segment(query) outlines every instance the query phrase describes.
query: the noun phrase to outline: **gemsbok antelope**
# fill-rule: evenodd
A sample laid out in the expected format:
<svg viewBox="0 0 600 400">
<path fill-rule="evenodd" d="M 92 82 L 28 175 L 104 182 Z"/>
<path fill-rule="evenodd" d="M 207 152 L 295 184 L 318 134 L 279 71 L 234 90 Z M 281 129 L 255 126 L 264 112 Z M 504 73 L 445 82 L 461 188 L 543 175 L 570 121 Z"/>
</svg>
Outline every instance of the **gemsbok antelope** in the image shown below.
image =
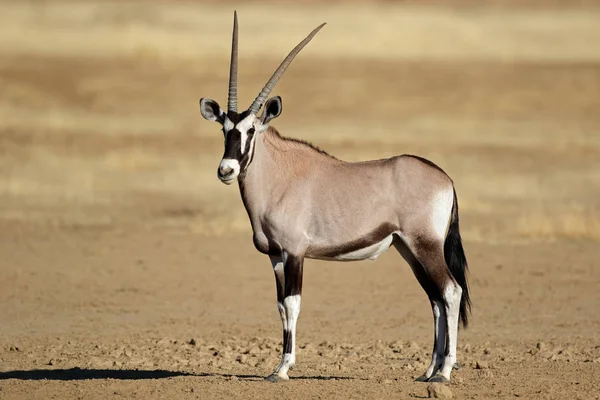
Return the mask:
<svg viewBox="0 0 600 400">
<path fill-rule="evenodd" d="M 459 319 L 467 326 L 470 301 L 466 275 L 467 265 L 459 231 L 458 204 L 453 182 L 444 171 L 428 160 L 410 155 L 402 155 L 387 159 L 359 162 L 344 162 L 303 141 L 282 137 L 269 123 L 283 112 L 281 97 L 266 99 L 291 62 L 325 24 L 316 28 L 290 52 L 246 111 L 239 112 L 237 101 L 238 33 L 237 13 L 234 18 L 227 113 L 223 111 L 216 101 L 205 98 L 200 99 L 200 111 L 204 118 L 222 125 L 225 149 L 218 170 L 218 178 L 228 186 L 237 178 L 241 196 L 253 230 L 253 242 L 258 251 L 269 256 L 275 274 L 278 307 L 283 327 L 283 350 L 281 362 L 267 379 L 273 381 L 289 380 L 288 371 L 295 365 L 296 325 L 300 310 L 304 258 L 343 261 L 374 259 L 393 245 L 411 267 L 418 281 L 428 295 L 434 316 L 434 342 L 431 363 L 419 381 L 447 382 L 455 365 Z M 264 104 L 264 110 L 260 117 L 256 115 Z"/>
</svg>

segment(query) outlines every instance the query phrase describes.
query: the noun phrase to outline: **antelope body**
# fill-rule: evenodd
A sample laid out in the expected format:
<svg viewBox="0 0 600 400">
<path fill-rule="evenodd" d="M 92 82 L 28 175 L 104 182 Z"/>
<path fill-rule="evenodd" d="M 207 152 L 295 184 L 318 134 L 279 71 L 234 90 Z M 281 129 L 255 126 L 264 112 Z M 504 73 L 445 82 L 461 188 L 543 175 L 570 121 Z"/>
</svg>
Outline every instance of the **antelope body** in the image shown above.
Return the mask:
<svg viewBox="0 0 600 400">
<path fill-rule="evenodd" d="M 273 381 L 288 380 L 288 370 L 295 365 L 296 324 L 300 309 L 304 258 L 345 261 L 374 259 L 391 246 L 395 247 L 410 265 L 416 277 L 428 295 L 434 315 L 434 346 L 430 365 L 418 381 L 448 381 L 456 359 L 457 338 L 459 318 L 466 327 L 470 303 L 466 274 L 467 266 L 459 232 L 457 199 L 452 180 L 436 165 L 422 158 L 406 155 L 386 159 L 352 163 L 339 160 L 302 141 L 282 137 L 268 122 L 282 114 L 281 97 L 275 97 L 265 101 L 280 77 L 296 55 L 324 25 L 319 26 L 290 53 L 276 71 L 248 110 L 237 113 L 237 17 L 235 13 L 229 89 L 228 111 L 224 112 L 215 101 L 203 98 L 200 102 L 201 113 L 205 119 L 221 123 L 225 137 L 225 152 L 218 170 L 218 178 L 229 185 L 237 178 L 243 202 L 251 222 L 255 247 L 261 252 L 268 255 L 275 273 L 278 305 L 283 327 L 283 355 L 280 364 L 267 379 Z M 260 117 L 256 114 L 264 104 L 264 111 Z"/>
</svg>

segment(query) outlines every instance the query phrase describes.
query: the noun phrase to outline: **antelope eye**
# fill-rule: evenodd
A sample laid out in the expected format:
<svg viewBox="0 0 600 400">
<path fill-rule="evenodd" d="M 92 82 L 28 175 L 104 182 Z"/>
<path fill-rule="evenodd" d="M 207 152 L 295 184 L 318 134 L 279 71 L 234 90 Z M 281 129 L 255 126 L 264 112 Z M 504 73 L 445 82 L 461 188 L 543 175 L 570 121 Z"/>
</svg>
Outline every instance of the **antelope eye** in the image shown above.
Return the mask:
<svg viewBox="0 0 600 400">
<path fill-rule="evenodd" d="M 251 135 L 255 133 L 255 128 L 253 127 L 247 130 L 249 131 L 247 132 L 250 136 Z"/>
</svg>

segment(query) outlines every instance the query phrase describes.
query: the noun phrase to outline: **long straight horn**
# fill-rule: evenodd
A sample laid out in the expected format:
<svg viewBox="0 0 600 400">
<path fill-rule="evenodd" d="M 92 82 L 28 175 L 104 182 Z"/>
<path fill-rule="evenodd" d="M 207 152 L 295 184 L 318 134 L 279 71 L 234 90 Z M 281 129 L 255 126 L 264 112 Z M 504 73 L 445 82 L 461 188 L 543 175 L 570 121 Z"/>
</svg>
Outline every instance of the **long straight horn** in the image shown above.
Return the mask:
<svg viewBox="0 0 600 400">
<path fill-rule="evenodd" d="M 230 67 L 229 87 L 228 94 L 228 111 L 237 112 L 237 87 L 238 53 L 238 26 L 237 13 L 238 12 L 234 11 L 234 20 L 232 40 L 232 45 Z"/>
<path fill-rule="evenodd" d="M 296 56 L 311 40 L 326 23 L 323 23 L 316 28 L 301 42 L 292 50 L 277 69 L 263 88 L 250 107 L 248 111 L 252 114 L 256 114 L 260 109 L 272 90 L 287 68 Z"/>
</svg>

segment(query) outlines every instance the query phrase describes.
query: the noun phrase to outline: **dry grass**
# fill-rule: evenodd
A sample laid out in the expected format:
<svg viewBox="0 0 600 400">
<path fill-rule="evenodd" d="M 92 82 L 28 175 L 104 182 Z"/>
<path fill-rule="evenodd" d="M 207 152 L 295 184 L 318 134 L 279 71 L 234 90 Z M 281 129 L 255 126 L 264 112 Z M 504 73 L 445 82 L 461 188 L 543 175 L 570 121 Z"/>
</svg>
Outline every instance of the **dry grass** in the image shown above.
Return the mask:
<svg viewBox="0 0 600 400">
<path fill-rule="evenodd" d="M 600 61 L 600 53 L 595 45 L 600 41 L 600 8 L 546 10 L 537 8 L 532 10 L 474 6 L 455 10 L 430 6 L 408 5 L 394 2 L 320 6 L 317 13 L 310 7 L 289 4 L 279 7 L 269 6 L 268 28 L 265 28 L 264 8 L 254 3 L 237 4 L 243 36 L 252 33 L 251 39 L 242 37 L 242 57 L 268 57 L 286 52 L 291 44 L 321 21 L 328 21 L 327 34 L 311 45 L 311 55 L 323 58 L 355 57 L 385 59 L 459 59 L 507 61 L 511 60 Z M 2 2 L 0 51 L 13 53 L 52 56 L 67 56 L 75 54 L 86 57 L 145 56 L 167 59 L 223 57 L 223 43 L 229 43 L 231 8 L 209 3 L 176 2 L 160 3 L 135 1 L 103 2 L 56 1 L 47 3 L 31 2 Z"/>
<path fill-rule="evenodd" d="M 600 240 L 600 214 L 597 210 L 579 206 L 574 206 L 567 208 L 562 211 L 550 210 L 545 210 L 543 205 L 539 209 L 529 210 L 527 214 L 520 217 L 517 222 L 517 232 L 522 236 L 528 238 L 555 239 L 563 239 L 567 238 L 572 239 Z"/>
<path fill-rule="evenodd" d="M 600 113 L 600 50 L 600 9 L 464 7 L 456 8 L 385 3 L 375 4 L 334 4 L 318 9 L 288 5 L 282 8 L 269 6 L 270 29 L 263 28 L 264 10 L 257 4 L 237 6 L 242 30 L 240 75 L 242 103 L 249 102 L 273 68 L 294 43 L 323 19 L 330 24 L 302 54 L 276 89 L 285 101 L 285 112 L 275 125 L 285 134 L 309 140 L 344 159 L 355 160 L 385 157 L 401 153 L 414 153 L 433 159 L 456 180 L 463 217 L 462 229 L 468 240 L 486 241 L 565 238 L 600 239 Z M 246 216 L 235 189 L 221 185 L 214 175 L 223 146 L 218 130 L 198 117 L 197 99 L 206 95 L 224 102 L 231 10 L 216 4 L 133 2 L 58 2 L 0 3 L 0 154 L 0 220 L 82 226 L 114 226 L 124 222 L 174 225 L 209 235 L 250 231 Z"/>
</svg>

